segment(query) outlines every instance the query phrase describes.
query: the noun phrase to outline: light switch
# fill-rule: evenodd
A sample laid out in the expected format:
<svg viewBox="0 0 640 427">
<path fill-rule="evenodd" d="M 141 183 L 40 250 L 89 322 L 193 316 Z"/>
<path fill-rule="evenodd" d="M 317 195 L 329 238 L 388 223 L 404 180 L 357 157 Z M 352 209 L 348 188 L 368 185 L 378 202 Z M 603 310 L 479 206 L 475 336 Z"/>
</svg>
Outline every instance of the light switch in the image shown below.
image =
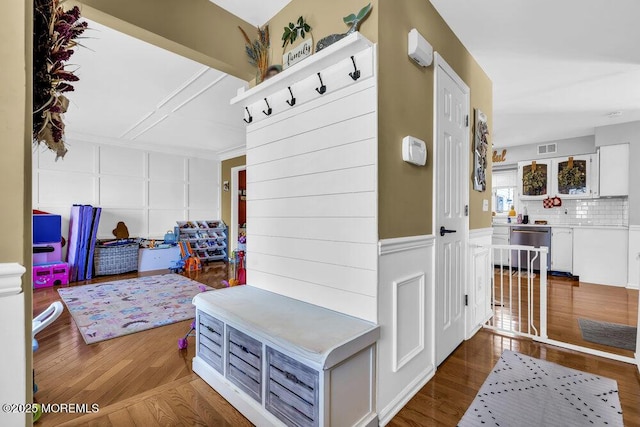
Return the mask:
<svg viewBox="0 0 640 427">
<path fill-rule="evenodd" d="M 483 203 L 482 208 L 484 212 L 487 212 L 489 209 L 489 200 L 487 199 L 483 199 Z"/>
</svg>

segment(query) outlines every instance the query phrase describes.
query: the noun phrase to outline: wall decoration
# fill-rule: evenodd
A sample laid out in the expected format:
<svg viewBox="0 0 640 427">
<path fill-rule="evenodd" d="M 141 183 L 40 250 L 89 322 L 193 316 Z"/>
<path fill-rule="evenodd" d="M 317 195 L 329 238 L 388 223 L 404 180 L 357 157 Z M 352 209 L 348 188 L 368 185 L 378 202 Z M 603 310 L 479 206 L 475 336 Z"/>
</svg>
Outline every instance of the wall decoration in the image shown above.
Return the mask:
<svg viewBox="0 0 640 427">
<path fill-rule="evenodd" d="M 223 184 L 223 191 L 228 192 L 230 191 L 230 188 L 229 181 L 224 181 Z"/>
<path fill-rule="evenodd" d="M 265 78 L 269 67 L 269 58 L 270 38 L 268 24 L 257 28 L 258 39 L 251 41 L 246 32 L 240 27 L 239 28 L 245 40 L 245 49 L 249 63 L 257 68 L 256 81 L 257 84 L 261 83 Z"/>
<path fill-rule="evenodd" d="M 523 196 L 538 196 L 547 194 L 548 181 L 547 164 L 538 164 L 534 161 L 531 165 L 527 165 L 523 167 L 522 177 L 523 185 L 522 187 L 523 191 Z"/>
<path fill-rule="evenodd" d="M 499 155 L 496 149 L 493 151 L 492 160 L 493 163 L 498 163 L 505 162 L 506 160 L 507 149 L 503 149 L 501 153 Z"/>
<path fill-rule="evenodd" d="M 75 87 L 70 83 L 80 80 L 73 71 L 66 69 L 66 63 L 73 54 L 75 46 L 79 46 L 77 40 L 89 26 L 86 21 L 80 21 L 80 11 L 77 5 L 69 10 L 64 10 L 63 6 L 64 0 L 34 0 L 33 50 L 33 140 L 35 144 L 45 144 L 48 148 L 56 153 L 56 159 L 63 158 L 67 151 L 64 136 L 65 127 L 62 115 L 66 112 L 69 101 L 64 94 L 73 91 Z"/>
<path fill-rule="evenodd" d="M 295 64 L 312 55 L 313 51 L 313 40 L 309 39 L 283 55 L 283 70 Z"/>
<path fill-rule="evenodd" d="M 488 164 L 487 159 L 489 147 L 488 137 L 489 135 L 486 115 L 478 109 L 475 109 L 475 119 L 474 154 L 474 163 L 473 186 L 475 191 L 482 192 L 486 190 L 486 173 Z"/>
<path fill-rule="evenodd" d="M 351 14 L 343 18 L 344 23 L 351 26 L 347 32 L 342 34 L 334 34 L 327 36 L 323 38 L 317 43 L 316 48 L 316 52 L 318 52 L 330 45 L 340 40 L 350 34 L 358 31 L 361 22 L 365 20 L 372 8 L 371 3 L 363 8 L 356 14 Z"/>
<path fill-rule="evenodd" d="M 289 44 L 293 44 L 297 38 L 299 36 L 304 39 L 307 33 L 311 32 L 311 27 L 307 24 L 302 16 L 300 16 L 297 21 L 297 25 L 291 22 L 289 23 L 287 27 L 284 27 L 284 31 L 282 37 L 283 43 L 282 47 L 285 48 Z"/>
</svg>

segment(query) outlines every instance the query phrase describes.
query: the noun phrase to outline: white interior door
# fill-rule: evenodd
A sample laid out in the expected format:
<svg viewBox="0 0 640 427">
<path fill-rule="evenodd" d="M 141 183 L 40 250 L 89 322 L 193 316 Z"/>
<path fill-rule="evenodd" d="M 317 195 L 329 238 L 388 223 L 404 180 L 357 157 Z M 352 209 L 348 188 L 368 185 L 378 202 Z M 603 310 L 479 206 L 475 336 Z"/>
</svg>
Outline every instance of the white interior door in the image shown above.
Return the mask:
<svg viewBox="0 0 640 427">
<path fill-rule="evenodd" d="M 464 340 L 465 280 L 467 260 L 466 248 L 468 239 L 468 219 L 466 208 L 468 203 L 469 139 L 468 123 L 469 105 L 469 89 L 445 62 L 441 58 L 436 63 L 436 87 L 435 160 L 436 164 L 434 232 L 436 236 L 436 266 L 435 307 L 436 362 L 438 365 Z"/>
</svg>

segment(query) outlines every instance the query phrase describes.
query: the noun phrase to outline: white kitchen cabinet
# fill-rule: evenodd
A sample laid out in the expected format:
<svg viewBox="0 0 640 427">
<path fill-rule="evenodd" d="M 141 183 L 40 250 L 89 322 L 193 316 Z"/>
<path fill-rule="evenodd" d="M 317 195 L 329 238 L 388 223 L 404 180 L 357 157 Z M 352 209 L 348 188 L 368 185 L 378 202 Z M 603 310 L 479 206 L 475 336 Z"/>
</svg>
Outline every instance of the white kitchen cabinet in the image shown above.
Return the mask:
<svg viewBox="0 0 640 427">
<path fill-rule="evenodd" d="M 621 227 L 602 227 L 593 226 L 589 227 L 576 227 L 573 231 L 573 275 L 579 276 L 581 282 L 615 286 L 626 286 L 628 282 L 628 229 Z"/>
<path fill-rule="evenodd" d="M 551 197 L 556 196 L 563 198 L 592 198 L 593 176 L 593 160 L 592 155 L 579 155 L 553 159 L 552 163 L 551 178 L 552 182 Z"/>
<path fill-rule="evenodd" d="M 492 245 L 509 245 L 510 239 L 510 226 L 493 226 Z M 501 266 L 508 267 L 510 260 L 510 250 L 503 250 L 495 249 L 493 252 L 493 264 L 497 266 Z"/>
<path fill-rule="evenodd" d="M 618 144 L 616 145 L 601 146 L 598 150 L 599 176 L 599 186 L 597 193 L 600 197 L 623 196 L 628 196 L 629 192 L 629 144 Z"/>
<path fill-rule="evenodd" d="M 537 161 L 518 162 L 518 192 L 521 200 L 539 200 L 547 197 L 551 190 L 551 180 L 552 160 L 537 160 Z"/>
<path fill-rule="evenodd" d="M 572 273 L 573 269 L 573 232 L 572 228 L 566 227 L 552 227 L 551 246 L 551 270 L 561 272 Z"/>
</svg>

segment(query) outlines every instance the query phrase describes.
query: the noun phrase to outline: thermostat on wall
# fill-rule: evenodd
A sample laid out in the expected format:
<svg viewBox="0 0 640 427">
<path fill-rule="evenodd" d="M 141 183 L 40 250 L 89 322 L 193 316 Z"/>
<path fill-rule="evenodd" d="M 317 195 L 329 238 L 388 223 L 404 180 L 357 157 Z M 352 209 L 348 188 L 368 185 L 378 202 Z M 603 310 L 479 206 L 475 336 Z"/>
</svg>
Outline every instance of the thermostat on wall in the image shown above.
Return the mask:
<svg viewBox="0 0 640 427">
<path fill-rule="evenodd" d="M 425 142 L 417 138 L 410 136 L 405 136 L 402 141 L 402 148 L 403 160 L 409 163 L 421 166 L 423 166 L 426 164 L 427 156 L 427 150 Z"/>
</svg>

